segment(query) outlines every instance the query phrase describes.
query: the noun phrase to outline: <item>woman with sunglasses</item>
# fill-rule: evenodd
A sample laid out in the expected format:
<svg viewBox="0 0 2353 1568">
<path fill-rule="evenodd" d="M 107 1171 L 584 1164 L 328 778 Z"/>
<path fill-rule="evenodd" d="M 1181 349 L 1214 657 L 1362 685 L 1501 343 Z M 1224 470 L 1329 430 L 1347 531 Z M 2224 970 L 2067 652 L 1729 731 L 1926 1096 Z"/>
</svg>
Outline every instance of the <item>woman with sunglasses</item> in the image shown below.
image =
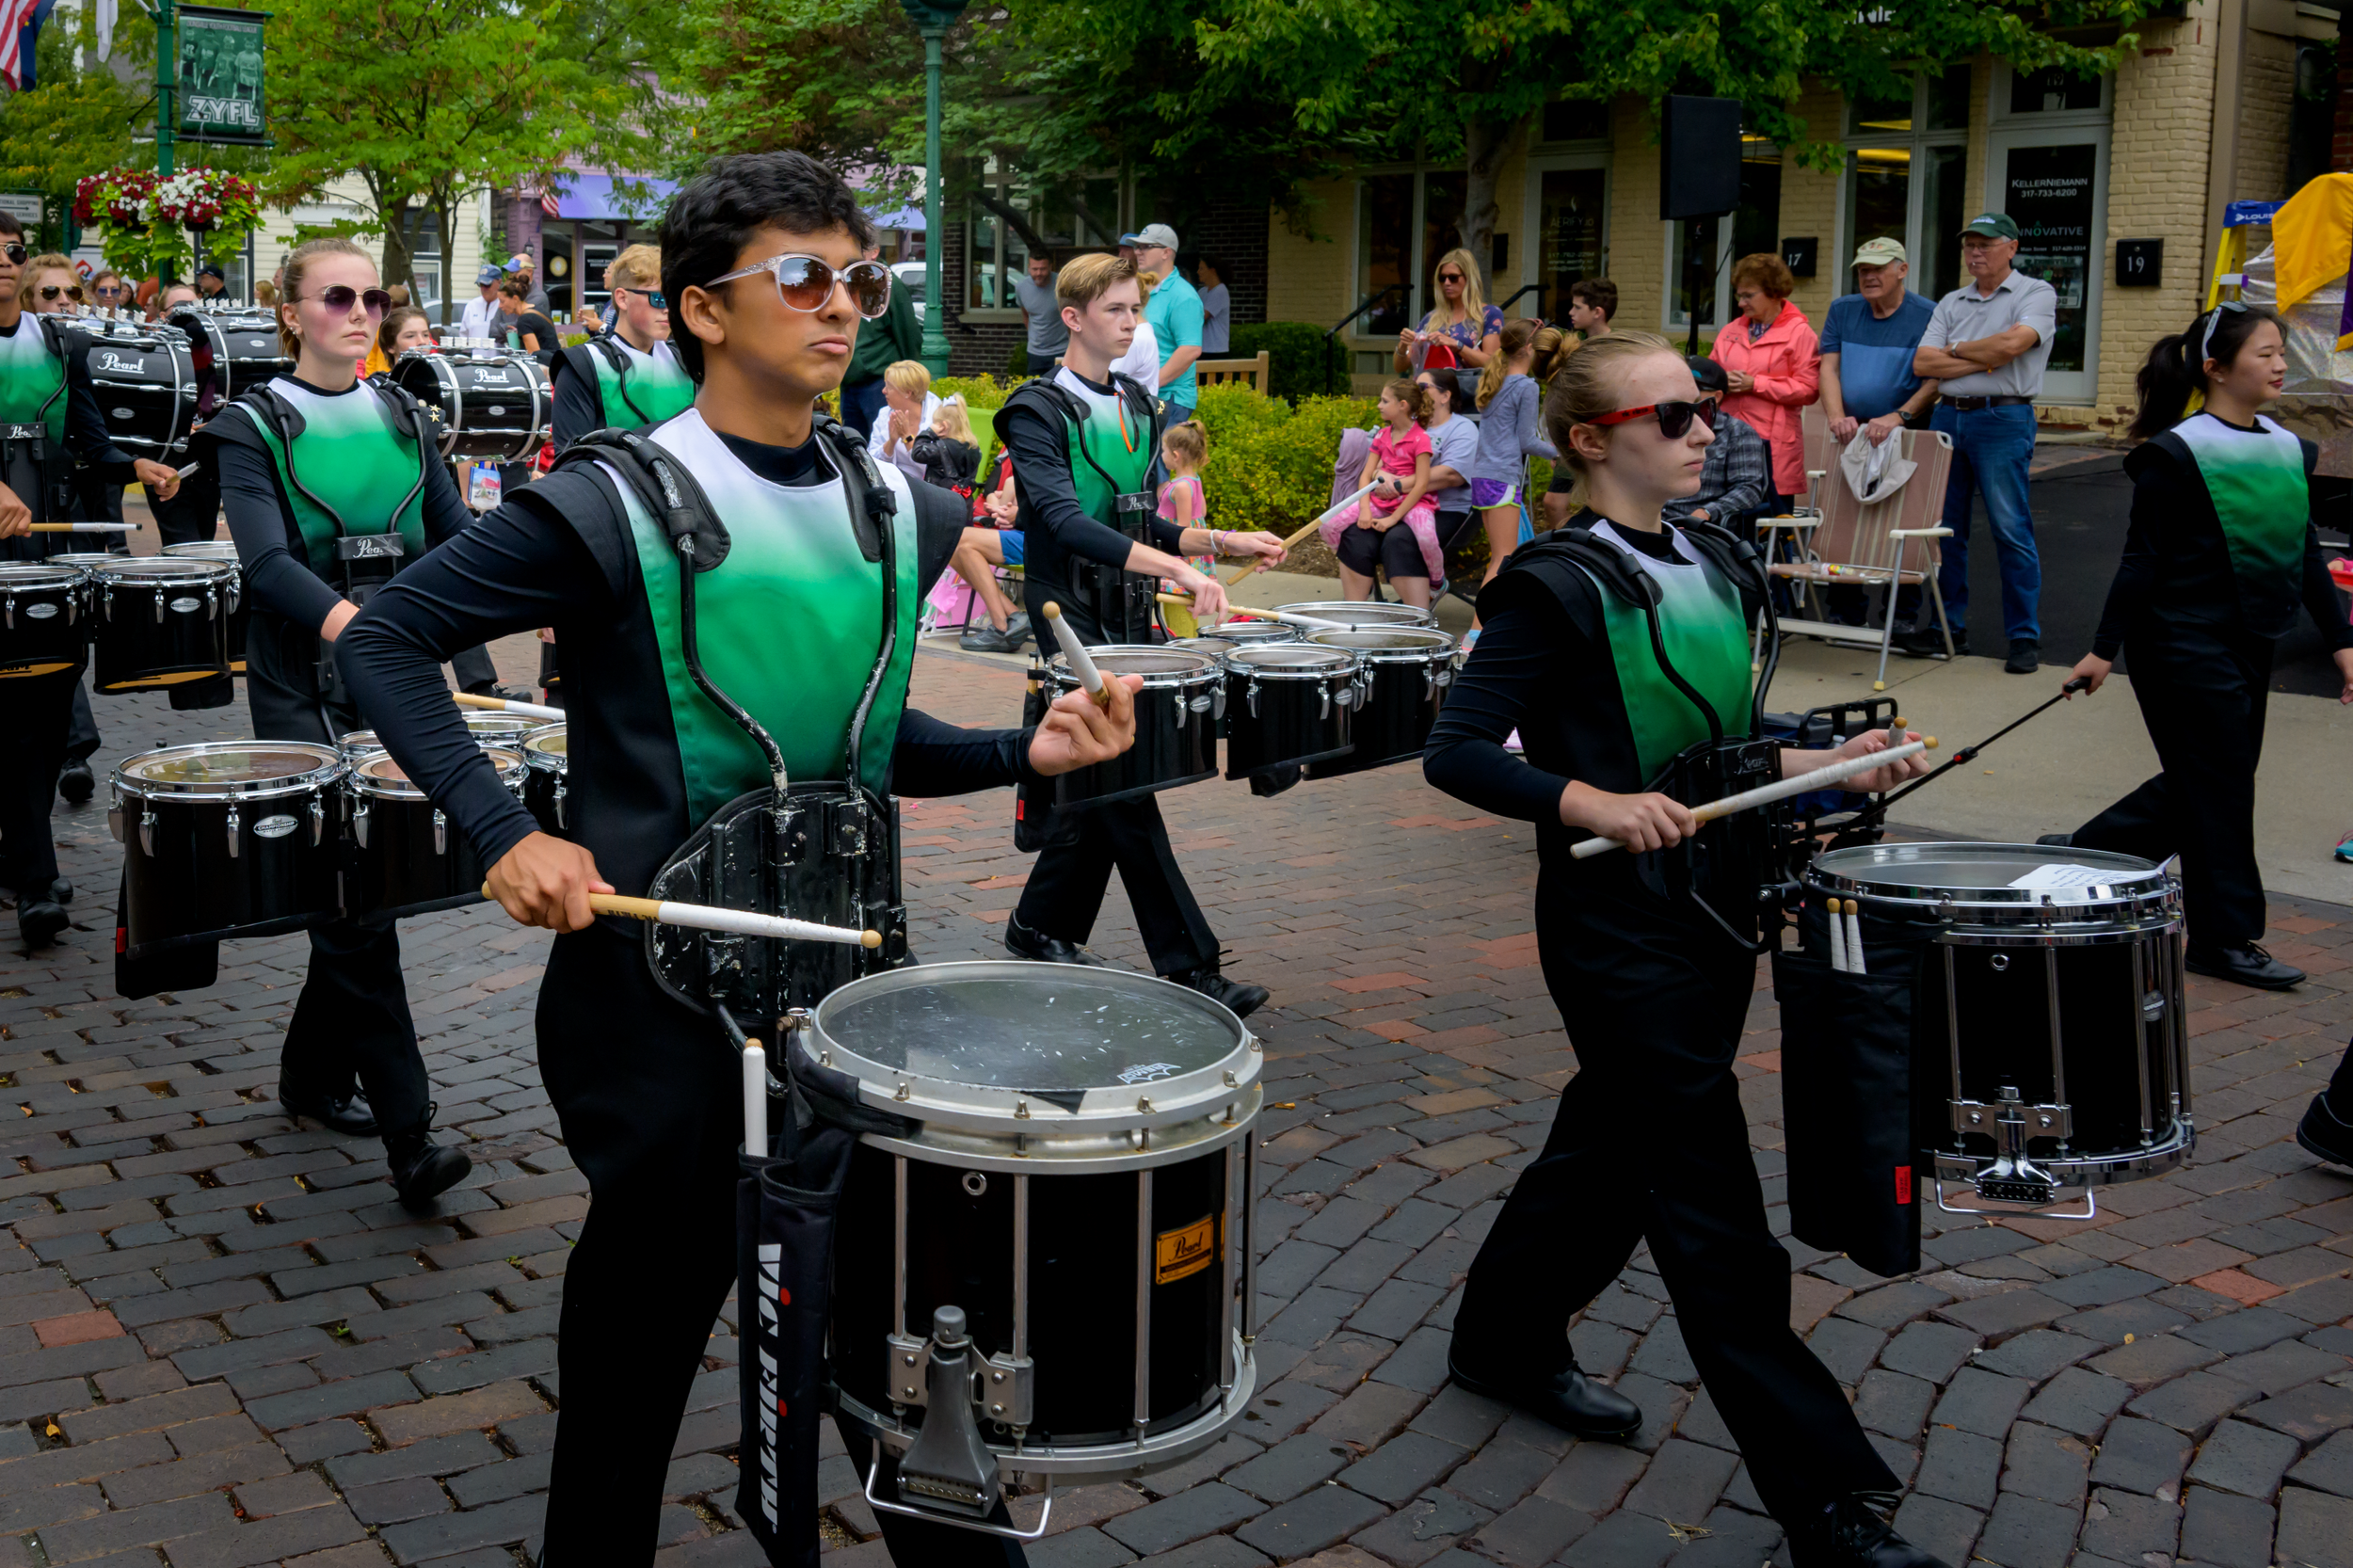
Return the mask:
<svg viewBox="0 0 2353 1568">
<path fill-rule="evenodd" d="M 648 968 L 642 929 L 589 914 L 590 891 L 644 892 L 664 864 L 728 801 L 771 785 L 770 767 L 741 728 L 699 693 L 688 667 L 677 550 L 608 454 L 583 455 L 515 495 L 392 585 L 348 632 L 355 685 L 392 754 L 478 849 L 493 893 L 517 921 L 558 930 L 538 1000 L 542 1070 L 570 1153 L 588 1181 L 592 1205 L 567 1268 L 557 1360 L 565 1380 L 546 1517 L 546 1568 L 633 1568 L 654 1558 L 670 1452 L 715 1316 L 734 1281 L 739 1069 L 715 1023 L 663 992 Z M 864 504 L 870 460 L 856 436 L 814 408 L 840 381 L 858 334 L 888 310 L 890 274 L 861 254 L 872 232 L 854 193 L 830 170 L 796 152 L 721 158 L 672 199 L 659 238 L 674 348 L 699 390 L 691 408 L 637 434 L 692 475 L 729 543 L 694 581 L 695 647 L 706 676 L 769 731 L 795 783 L 845 779 L 850 723 L 872 689 L 856 782 L 881 794 L 942 795 L 1045 776 L 1114 755 L 1132 740 L 1132 707 L 1123 683 L 1106 714 L 1075 692 L 1032 730 L 966 731 L 906 707 L 920 588 L 945 569 L 968 520 L 962 499 L 882 466 L 873 476 L 895 508 L 881 528 Z M 567 654 L 569 842 L 542 833 L 485 764 L 440 681 L 444 650 L 552 623 Z M 1020 1561 L 1019 1551 L 984 1536 L 883 1514 L 884 1536 L 907 1568 Z M 886 648 L 881 617 L 888 580 L 896 632 Z M 844 1433 L 863 1470 L 864 1439 Z"/>
<path fill-rule="evenodd" d="M 1497 352 L 1505 319 L 1500 309 L 1486 302 L 1481 274 L 1469 249 L 1454 248 L 1441 256 L 1433 274 L 1438 299 L 1418 327 L 1401 330 L 1392 366 L 1399 376 L 1410 376 L 1428 365 L 1482 370 Z"/>
<path fill-rule="evenodd" d="M 668 302 L 661 288 L 661 251 L 654 246 L 640 244 L 626 248 L 606 269 L 616 316 L 611 332 L 592 334 L 587 343 L 560 350 L 552 364 L 552 441 L 559 451 L 588 431 L 604 428 L 639 429 L 674 418 L 693 403 L 695 388 L 670 344 Z"/>
<path fill-rule="evenodd" d="M 388 381 L 357 376 L 392 303 L 371 258 L 351 241 L 328 237 L 296 247 L 286 263 L 278 337 L 295 370 L 229 403 L 194 438 L 199 455 L 216 474 L 252 609 L 245 682 L 257 738 L 333 744 L 339 735 L 368 727 L 338 670 L 339 640 L 366 597 L 471 520 L 416 400 Z M 347 1134 L 381 1136 L 396 1192 L 405 1203 L 423 1209 L 470 1171 L 466 1155 L 432 1142 L 429 1089 L 406 994 L 396 928 L 343 920 L 311 931 L 312 964 L 285 1035 L 278 1095 L 287 1111 Z M 390 535 L 399 553 L 346 560 L 344 540 Z M 139 972 L 126 977 L 125 996 L 205 984 Z"/>
<path fill-rule="evenodd" d="M 1544 971 L 1579 1061 L 1541 1156 L 1524 1170 L 1470 1269 L 1449 1352 L 1453 1381 L 1588 1439 L 1629 1439 L 1647 1413 L 1578 1370 L 1566 1336 L 1570 1319 L 1607 1288 L 1647 1240 L 1698 1370 L 1767 1507 L 1788 1533 L 1794 1568 L 1927 1568 L 1936 1560 L 1897 1538 L 1880 1512 L 1897 1481 L 1864 1432 L 1836 1380 L 1789 1327 L 1790 1263 L 1769 1229 L 1733 1062 L 1755 981 L 1755 956 L 1663 886 L 1661 856 L 1695 830 L 1689 808 L 1650 784 L 1685 749 L 1755 734 L 1748 639 L 1764 586 L 1753 552 L 1724 530 L 1666 523 L 1662 509 L 1699 485 L 1715 413 L 1675 349 L 1650 334 L 1614 333 L 1584 345 L 1555 376 L 1545 412 L 1554 443 L 1579 480 L 1581 507 L 1567 525 L 1521 549 L 1481 595 L 1487 628 L 1449 696 L 1425 755 L 1429 782 L 1484 812 L 1536 823 L 1540 861 L 1535 922 Z M 1698 876 L 1716 910 L 1753 909 L 1754 887 Z M 1877 791 L 1927 769 L 1914 758 L 1854 777 L 1846 788 Z M 1573 860 L 1572 844 L 1594 834 L 1621 840 L 1627 851 Z M 1822 765 L 1830 753 L 1782 751 L 1785 775 Z M 1884 748 L 1876 731 L 1840 749 L 1843 756 Z M 1525 760 L 1501 744 L 1515 727 L 1525 739 Z"/>
<path fill-rule="evenodd" d="M 2121 651 L 2131 654 L 2130 680 L 2163 771 L 2072 833 L 2043 840 L 2183 863 L 2189 970 L 2254 987 L 2284 991 L 2306 978 L 2258 945 L 2268 918 L 2253 841 L 2256 783 L 2275 644 L 2308 609 L 2342 679 L 2341 700 L 2353 704 L 2353 640 L 2314 528 L 2309 482 L 2318 449 L 2258 411 L 2281 393 L 2289 362 L 2281 326 L 2271 311 L 2230 302 L 2200 314 L 2184 332 L 2157 340 L 2137 377 L 2139 409 L 2127 433 L 2142 440 L 2123 464 L 2135 486 L 2124 548 L 2090 651 L 2070 672 L 2098 693 Z M 2348 1114 L 2323 1136 L 2342 1152 L 2353 1152 L 2353 1092 L 2329 1097 Z M 2203 406 L 2184 417 L 2194 394 Z"/>
</svg>

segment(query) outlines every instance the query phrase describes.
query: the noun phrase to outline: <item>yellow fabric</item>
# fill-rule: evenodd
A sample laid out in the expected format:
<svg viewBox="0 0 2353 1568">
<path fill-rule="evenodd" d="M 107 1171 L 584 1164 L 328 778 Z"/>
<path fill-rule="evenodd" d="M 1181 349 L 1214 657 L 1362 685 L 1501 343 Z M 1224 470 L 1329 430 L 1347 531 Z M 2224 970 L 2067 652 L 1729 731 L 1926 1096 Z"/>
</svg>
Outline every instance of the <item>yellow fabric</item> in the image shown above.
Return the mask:
<svg viewBox="0 0 2353 1568">
<path fill-rule="evenodd" d="M 2332 280 L 2345 277 L 2353 258 L 2353 174 L 2336 173 L 2316 177 L 2277 212 L 2272 224 L 2278 306 L 2289 310 Z"/>
</svg>

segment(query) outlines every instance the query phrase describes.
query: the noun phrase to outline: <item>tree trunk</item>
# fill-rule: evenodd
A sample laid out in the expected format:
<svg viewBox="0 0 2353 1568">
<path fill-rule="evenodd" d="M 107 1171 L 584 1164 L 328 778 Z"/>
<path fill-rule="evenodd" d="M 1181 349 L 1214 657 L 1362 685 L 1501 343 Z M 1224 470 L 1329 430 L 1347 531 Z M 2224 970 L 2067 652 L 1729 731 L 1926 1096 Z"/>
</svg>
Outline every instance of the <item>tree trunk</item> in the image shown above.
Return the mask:
<svg viewBox="0 0 2353 1568">
<path fill-rule="evenodd" d="M 413 264 L 410 239 L 410 216 L 409 199 L 404 196 L 394 201 L 378 203 L 383 232 L 383 244 L 380 274 L 385 286 L 408 282 Z"/>
<path fill-rule="evenodd" d="M 1465 172 L 1464 210 L 1457 224 L 1461 244 L 1472 253 L 1483 275 L 1492 260 L 1494 234 L 1502 215 L 1497 198 L 1499 173 L 1526 144 L 1531 116 L 1509 121 L 1472 120 L 1465 123 Z M 1486 292 L 1490 300 L 1499 301 L 1508 292 L 1502 279 L 1488 277 Z"/>
<path fill-rule="evenodd" d="M 1025 245 L 1032 254 L 1050 255 L 1052 248 L 1030 224 L 1018 211 L 1001 200 L 983 183 L 976 183 L 970 193 L 970 200 L 1000 218 Z"/>
<path fill-rule="evenodd" d="M 444 187 L 432 192 L 433 215 L 437 223 L 441 274 L 435 281 L 440 299 L 438 325 L 446 328 L 450 325 L 451 301 L 458 282 L 454 266 L 456 251 L 454 230 L 458 196 L 454 190 Z"/>
</svg>

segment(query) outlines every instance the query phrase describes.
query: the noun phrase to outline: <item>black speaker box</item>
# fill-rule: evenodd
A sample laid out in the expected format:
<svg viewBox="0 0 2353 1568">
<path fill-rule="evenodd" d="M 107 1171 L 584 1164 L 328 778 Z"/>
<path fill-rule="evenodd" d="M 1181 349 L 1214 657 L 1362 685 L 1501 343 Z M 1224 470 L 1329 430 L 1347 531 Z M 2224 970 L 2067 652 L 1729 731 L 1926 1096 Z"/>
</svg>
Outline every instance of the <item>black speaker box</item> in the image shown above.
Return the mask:
<svg viewBox="0 0 2353 1568">
<path fill-rule="evenodd" d="M 1731 213 L 1738 207 L 1741 146 L 1738 100 L 1670 95 L 1663 101 L 1660 171 L 1661 217 L 1670 220 L 1712 216 Z"/>
</svg>

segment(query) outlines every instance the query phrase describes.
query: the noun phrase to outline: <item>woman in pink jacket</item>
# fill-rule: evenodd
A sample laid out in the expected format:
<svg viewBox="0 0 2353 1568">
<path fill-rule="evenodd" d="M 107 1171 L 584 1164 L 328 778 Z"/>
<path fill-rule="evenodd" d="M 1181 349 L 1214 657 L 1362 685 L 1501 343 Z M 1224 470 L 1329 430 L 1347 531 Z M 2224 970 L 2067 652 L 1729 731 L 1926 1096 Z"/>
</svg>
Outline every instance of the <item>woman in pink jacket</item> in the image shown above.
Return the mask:
<svg viewBox="0 0 2353 1568">
<path fill-rule="evenodd" d="M 1802 312 L 1787 301 L 1796 281 L 1780 255 L 1757 252 L 1738 259 L 1731 278 L 1740 314 L 1716 337 L 1710 353 L 1725 368 L 1730 392 L 1721 408 L 1755 429 L 1770 442 L 1774 495 L 1768 498 L 1768 515 L 1781 514 L 1806 486 L 1801 409 L 1818 398 L 1818 339 Z"/>
</svg>

